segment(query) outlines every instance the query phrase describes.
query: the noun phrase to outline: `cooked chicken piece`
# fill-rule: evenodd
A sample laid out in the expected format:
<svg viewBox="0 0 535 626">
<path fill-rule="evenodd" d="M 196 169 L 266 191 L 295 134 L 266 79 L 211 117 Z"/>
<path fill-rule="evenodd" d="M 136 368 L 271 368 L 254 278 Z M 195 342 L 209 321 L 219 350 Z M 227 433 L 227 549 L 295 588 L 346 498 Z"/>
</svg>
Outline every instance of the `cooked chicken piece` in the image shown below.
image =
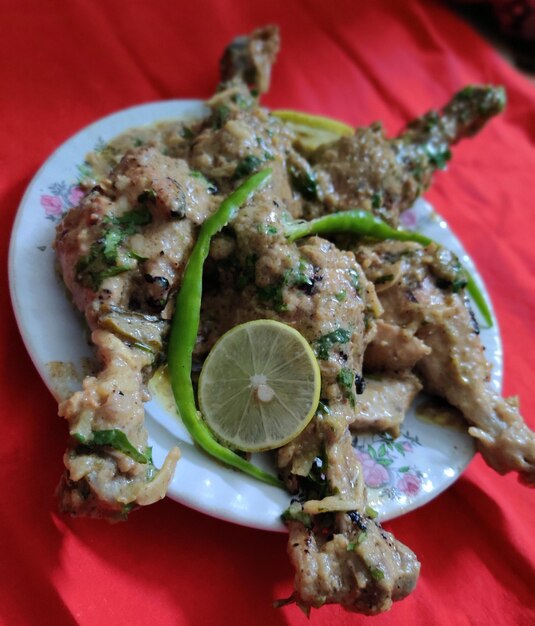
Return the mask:
<svg viewBox="0 0 535 626">
<path fill-rule="evenodd" d="M 372 518 L 375 513 L 366 506 L 365 490 L 360 467 L 354 463 L 355 456 L 351 437 L 346 429 L 343 435 L 333 438 L 328 418 L 319 427 L 322 433 L 325 453 L 317 473 L 309 478 L 310 494 L 315 490 L 319 500 L 307 500 L 302 507 L 295 501 L 286 513 L 289 532 L 288 552 L 295 571 L 295 591 L 289 601 L 294 601 L 304 609 L 317 608 L 325 604 L 338 603 L 347 610 L 373 615 L 388 610 L 394 601 L 404 599 L 414 588 L 418 578 L 420 566 L 413 552 L 387 532 Z M 321 497 L 325 492 L 336 493 L 336 496 Z"/>
<path fill-rule="evenodd" d="M 535 485 L 535 432 L 529 429 L 519 412 L 517 398 L 502 398 L 488 385 L 488 366 L 478 336 L 473 330 L 472 317 L 462 297 L 454 293 L 450 302 L 443 309 L 427 315 L 428 324 L 422 326 L 417 333 L 421 339 L 433 349 L 431 355 L 422 359 L 417 365 L 417 370 L 429 391 L 443 397 L 462 412 L 470 425 L 468 433 L 476 439 L 478 449 L 488 464 L 499 473 L 518 472 L 520 480 L 530 485 Z M 424 283 L 423 290 L 429 289 Z"/>
<path fill-rule="evenodd" d="M 82 389 L 60 404 L 58 413 L 69 422 L 69 430 L 74 442 L 64 456 L 66 471 L 59 488 L 60 507 L 64 512 L 122 520 L 133 507 L 150 504 L 164 497 L 179 456 L 178 448 L 172 448 L 159 472 L 155 469 L 147 445 L 147 433 L 144 426 L 144 402 L 148 399 L 143 384 L 143 370 L 151 363 L 152 357 L 142 350 L 129 348 L 119 339 L 109 332 L 96 329 L 91 337 L 104 367 L 97 377 L 86 377 Z M 101 443 L 96 434 L 108 431 L 110 438 Z M 125 443 L 124 436 L 131 447 Z"/>
<path fill-rule="evenodd" d="M 357 208 L 368 209 L 396 227 L 400 211 L 410 207 L 421 193 L 427 189 L 436 170 L 444 168 L 451 155 L 450 147 L 465 137 L 473 134 L 504 108 L 506 94 L 502 88 L 473 86 L 462 90 L 440 111 L 431 111 L 408 125 L 397 138 L 387 139 L 380 123 L 364 128 L 358 128 L 353 137 L 343 137 L 333 143 L 320 146 L 311 156 L 319 188 L 320 203 L 309 203 L 308 215 L 314 217 L 325 212 Z"/>
<path fill-rule="evenodd" d="M 384 311 L 383 317 L 386 323 L 396 325 L 413 334 L 431 349 L 431 353 L 422 357 L 416 364 L 416 370 L 422 378 L 426 389 L 443 397 L 462 412 L 470 427 L 467 432 L 477 439 L 478 448 L 488 464 L 502 474 L 517 470 L 522 481 L 531 484 L 535 482 L 535 433 L 528 428 L 519 413 L 517 403 L 514 399 L 503 400 L 489 385 L 490 367 L 485 358 L 478 328 L 464 293 L 462 271 L 457 259 L 447 251 L 434 245 L 424 248 L 419 245 L 389 241 L 370 246 L 360 246 L 357 256 L 370 280 L 379 275 L 388 274 L 392 265 L 401 261 L 403 268 L 400 280 L 379 294 Z"/>
<path fill-rule="evenodd" d="M 162 349 L 170 315 L 171 297 L 178 287 L 186 261 L 194 242 L 195 228 L 216 208 L 206 180 L 193 175 L 185 161 L 164 156 L 154 148 L 138 148 L 127 153 L 102 187 L 94 188 L 58 225 L 55 246 L 62 275 L 79 309 L 83 312 L 93 333 L 92 338 L 104 368 L 97 376 L 85 378 L 83 388 L 60 406 L 60 413 L 69 420 L 71 431 L 83 445 L 72 445 L 64 456 L 67 472 L 60 486 L 59 494 L 63 509 L 73 514 L 120 517 L 132 507 L 152 502 L 164 496 L 178 457 L 177 449 L 169 453 L 162 469 L 156 476 L 152 463 L 138 463 L 110 444 L 90 447 L 97 431 L 120 430 L 131 445 L 142 454 L 146 446 L 143 403 L 149 398 L 143 384 Z"/>
<path fill-rule="evenodd" d="M 72 295 L 76 306 L 84 313 L 91 328 L 97 328 L 101 305 L 138 310 L 151 314 L 158 313 L 164 309 L 170 296 L 179 284 L 186 261 L 195 239 L 195 228 L 217 207 L 218 201 L 212 196 L 205 180 L 194 175 L 184 161 L 164 156 L 154 148 L 138 148 L 127 153 L 104 186 L 95 188 L 82 199 L 78 207 L 72 209 L 58 225 L 55 246 L 62 277 Z"/>
<path fill-rule="evenodd" d="M 207 117 L 196 136 L 192 139 L 192 147 L 188 160 L 189 166 L 201 173 L 220 194 L 228 195 L 249 175 L 266 167 L 272 168 L 272 185 L 286 210 L 293 216 L 298 216 L 301 211 L 300 201 L 294 197 L 287 172 L 289 158 L 300 159 L 292 147 L 293 135 L 276 117 L 270 115 L 268 111 L 260 107 L 242 81 L 223 84 L 221 90 L 207 103 L 211 109 L 211 115 Z"/>
<path fill-rule="evenodd" d="M 370 430 L 382 432 L 387 431 L 394 437 L 398 437 L 400 433 L 400 426 L 411 403 L 422 388 L 422 384 L 417 377 L 412 374 L 406 372 L 401 374 L 385 375 L 378 377 L 366 377 L 366 385 L 363 393 L 356 398 L 356 419 L 349 424 L 350 429 L 354 431 L 365 431 Z"/>
<path fill-rule="evenodd" d="M 240 36 L 233 40 L 226 49 L 220 63 L 221 79 L 225 82 L 229 82 L 236 78 L 240 79 L 244 84 L 261 93 L 268 91 L 270 83 L 271 68 L 279 51 L 280 45 L 279 29 L 272 25 L 255 30 L 250 36 Z"/>
<path fill-rule="evenodd" d="M 291 562 L 296 572 L 295 592 L 289 601 L 294 601 L 306 611 L 328 604 L 337 603 L 347 610 L 372 615 L 387 611 L 395 601 L 402 600 L 414 590 L 419 573 L 420 565 L 413 552 L 373 521 L 355 511 L 345 512 L 318 515 L 317 531 L 297 521 L 288 521 L 289 536 L 288 551 Z"/>
<path fill-rule="evenodd" d="M 376 323 L 376 335 L 366 350 L 364 358 L 365 367 L 373 372 L 384 371 L 396 371 L 411 370 L 423 356 L 430 354 L 431 350 L 426 344 L 411 332 L 399 326 L 387 323 L 380 318 Z"/>
</svg>

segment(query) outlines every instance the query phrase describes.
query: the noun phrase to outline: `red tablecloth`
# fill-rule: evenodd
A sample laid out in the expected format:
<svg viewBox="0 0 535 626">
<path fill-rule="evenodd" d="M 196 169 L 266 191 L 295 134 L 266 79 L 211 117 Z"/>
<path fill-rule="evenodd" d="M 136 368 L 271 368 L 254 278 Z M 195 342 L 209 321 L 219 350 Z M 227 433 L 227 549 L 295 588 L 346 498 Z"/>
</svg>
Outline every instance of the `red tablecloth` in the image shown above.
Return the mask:
<svg viewBox="0 0 535 626">
<path fill-rule="evenodd" d="M 448 172 L 439 174 L 428 197 L 463 240 L 489 287 L 501 326 L 505 355 L 505 394 L 520 394 L 525 419 L 535 428 L 535 400 L 532 383 L 535 366 L 535 265 L 533 184 L 535 168 L 535 85 L 512 69 L 485 41 L 439 2 L 385 0 L 365 3 L 333 0 L 249 2 L 244 0 L 204 2 L 51 0 L 0 1 L 0 193 L 2 261 L 5 268 L 10 229 L 22 193 L 42 161 L 65 139 L 96 118 L 133 104 L 175 97 L 207 97 L 217 83 L 217 63 L 221 50 L 233 36 L 270 21 L 282 26 L 283 47 L 266 105 L 311 110 L 363 125 L 380 118 L 392 133 L 413 116 L 445 102 L 453 91 L 472 81 L 506 84 L 509 96 L 508 111 L 473 140 L 458 146 Z M 3 354 L 0 382 L 0 620 L 9 625 L 63 624 L 192 625 L 217 624 L 294 625 L 308 623 L 295 606 L 272 609 L 272 599 L 290 595 L 293 575 L 286 556 L 286 537 L 219 522 L 168 500 L 135 513 L 127 523 L 117 525 L 58 516 L 54 496 L 67 437 L 65 425 L 56 415 L 56 406 L 33 367 L 19 336 L 9 302 L 6 272 L 1 273 Z M 374 624 L 475 624 L 526 625 L 535 623 L 534 492 L 519 486 L 514 477 L 498 477 L 477 457 L 463 476 L 449 491 L 418 511 L 386 525 L 422 559 L 422 573 L 416 591 L 388 614 L 374 619 Z M 310 624 L 362 624 L 371 619 L 327 607 L 313 612 Z"/>
</svg>

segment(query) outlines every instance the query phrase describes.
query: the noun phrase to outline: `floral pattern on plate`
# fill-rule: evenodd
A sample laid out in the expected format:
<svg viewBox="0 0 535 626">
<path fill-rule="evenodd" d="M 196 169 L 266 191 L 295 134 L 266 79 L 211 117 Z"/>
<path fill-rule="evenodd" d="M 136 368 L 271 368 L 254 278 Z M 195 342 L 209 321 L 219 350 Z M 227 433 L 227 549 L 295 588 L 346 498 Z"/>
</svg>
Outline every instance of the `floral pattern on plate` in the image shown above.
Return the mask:
<svg viewBox="0 0 535 626">
<path fill-rule="evenodd" d="M 53 222 L 58 222 L 66 211 L 78 204 L 84 192 L 77 182 L 70 184 L 63 180 L 49 185 L 47 194 L 41 194 L 40 199 L 41 206 L 44 211 L 45 218 Z"/>
<path fill-rule="evenodd" d="M 400 493 L 409 496 L 415 496 L 420 492 L 424 477 L 423 473 L 414 465 L 410 463 L 411 458 L 417 447 L 422 445 L 418 437 L 411 435 L 408 430 L 395 439 L 387 433 L 381 433 L 368 436 L 360 440 L 355 436 L 353 443 L 357 457 L 361 463 L 366 486 L 372 489 L 379 489 L 381 498 L 397 498 Z"/>
</svg>

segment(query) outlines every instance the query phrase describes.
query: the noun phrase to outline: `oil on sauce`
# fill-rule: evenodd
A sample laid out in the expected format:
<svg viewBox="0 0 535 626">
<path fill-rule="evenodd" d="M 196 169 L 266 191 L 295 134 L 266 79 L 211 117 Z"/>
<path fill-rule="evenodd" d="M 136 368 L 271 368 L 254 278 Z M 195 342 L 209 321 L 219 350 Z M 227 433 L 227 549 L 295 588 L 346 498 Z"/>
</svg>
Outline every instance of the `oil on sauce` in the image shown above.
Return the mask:
<svg viewBox="0 0 535 626">
<path fill-rule="evenodd" d="M 466 432 L 467 428 L 466 422 L 460 412 L 446 402 L 436 397 L 428 397 L 418 404 L 415 410 L 415 414 L 418 419 L 440 426 L 452 428 L 461 432 Z"/>
<path fill-rule="evenodd" d="M 157 398 L 167 413 L 171 415 L 177 415 L 177 411 L 176 404 L 171 387 L 167 365 L 163 365 L 158 368 L 148 383 L 148 388 L 152 396 Z"/>
</svg>

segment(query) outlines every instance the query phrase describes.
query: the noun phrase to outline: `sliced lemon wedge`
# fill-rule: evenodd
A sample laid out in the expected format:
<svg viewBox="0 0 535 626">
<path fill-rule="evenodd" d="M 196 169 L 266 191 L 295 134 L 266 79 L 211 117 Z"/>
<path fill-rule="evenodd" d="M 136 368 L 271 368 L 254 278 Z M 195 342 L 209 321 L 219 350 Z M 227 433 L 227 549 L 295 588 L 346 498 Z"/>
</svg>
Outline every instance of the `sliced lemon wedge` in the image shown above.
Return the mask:
<svg viewBox="0 0 535 626">
<path fill-rule="evenodd" d="M 271 112 L 273 115 L 286 123 L 293 131 L 296 135 L 299 142 L 305 150 L 312 151 L 322 144 L 331 142 L 336 140 L 343 136 L 352 136 L 354 133 L 354 128 L 342 122 L 326 117 L 290 110 L 276 110 Z"/>
<path fill-rule="evenodd" d="M 216 437 L 227 446 L 247 452 L 255 452 L 277 448 L 289 442 L 303 430 L 313 417 L 319 401 L 321 385 L 320 371 L 315 355 L 305 338 L 297 331 L 288 325 L 272 320 L 255 320 L 235 327 L 222 336 L 214 346 L 206 359 L 199 378 L 198 395 L 201 414 Z"/>
</svg>

